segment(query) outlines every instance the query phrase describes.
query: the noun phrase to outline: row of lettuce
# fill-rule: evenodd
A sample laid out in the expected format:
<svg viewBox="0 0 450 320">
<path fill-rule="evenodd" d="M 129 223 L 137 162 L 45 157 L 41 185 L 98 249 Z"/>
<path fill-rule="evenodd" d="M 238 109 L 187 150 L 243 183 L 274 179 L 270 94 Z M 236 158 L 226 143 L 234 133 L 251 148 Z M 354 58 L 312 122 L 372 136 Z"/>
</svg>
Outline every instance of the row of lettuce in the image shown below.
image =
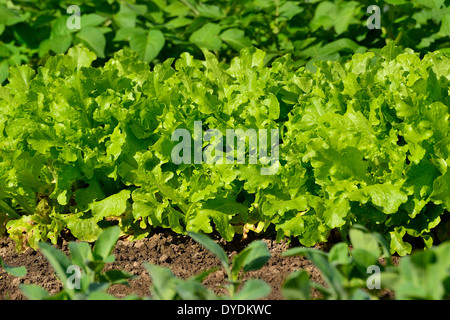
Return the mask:
<svg viewBox="0 0 450 320">
<path fill-rule="evenodd" d="M 0 84 L 8 78 L 8 66 L 27 63 L 37 66 L 43 64 L 50 55 L 66 53 L 70 47 L 82 43 L 93 51 L 105 61 L 121 48 L 127 47 L 138 53 L 140 60 L 157 64 L 169 58 L 178 58 L 182 52 L 189 52 L 197 58 L 202 58 L 201 47 L 219 53 L 222 59 L 229 61 L 244 47 L 255 46 L 267 52 L 267 61 L 291 52 L 297 65 L 313 69 L 315 60 L 334 60 L 371 49 L 380 49 L 390 41 L 422 53 L 438 50 L 449 52 L 450 20 L 450 4 L 448 0 L 355 0 L 351 1 L 335 0 L 330 1 L 308 0 L 247 0 L 243 1 L 225 0 L 218 1 L 206 0 L 103 0 L 99 1 L 81 0 L 47 0 L 39 1 L 17 0 L 0 0 Z"/>
<path fill-rule="evenodd" d="M 214 54 L 204 49 L 204 59 L 196 59 L 186 52 L 177 59 L 170 59 L 152 68 L 127 49 L 119 51 L 103 66 L 95 67 L 96 54 L 82 46 L 71 48 L 67 54 L 50 57 L 44 66 L 34 69 L 25 65 L 11 68 L 9 83 L 0 89 L 0 231 L 16 241 L 18 251 L 27 246 L 37 248 L 38 242 L 50 240 L 55 243 L 63 230 L 67 229 L 80 240 L 95 241 L 106 226 L 117 224 L 124 233 L 136 239 L 144 237 L 156 227 L 168 228 L 178 233 L 190 232 L 211 233 L 216 230 L 227 242 L 239 233 L 275 231 L 278 239 L 295 236 L 305 247 L 326 241 L 333 229 L 345 236 L 353 224 L 361 224 L 381 234 L 390 244 L 391 253 L 409 254 L 413 245 L 429 247 L 448 238 L 449 180 L 449 105 L 450 59 L 440 52 L 428 53 L 423 57 L 409 49 L 401 50 L 392 43 L 378 53 L 370 52 L 355 54 L 347 62 L 316 61 L 316 73 L 297 66 L 289 55 L 278 58 L 269 66 L 265 65 L 266 52 L 246 47 L 228 64 L 219 62 Z M 246 160 L 244 164 L 192 162 L 175 164 L 171 155 L 179 142 L 173 139 L 174 132 L 182 129 L 192 134 L 200 121 L 203 132 L 213 128 L 226 136 L 227 130 L 277 130 L 279 134 L 279 155 L 274 174 L 261 175 L 264 163 L 249 163 L 249 154 L 255 151 L 250 142 L 246 144 Z M 203 139 L 201 145 L 192 144 L 194 152 L 208 149 L 214 142 Z M 236 152 L 236 144 L 223 144 L 224 150 Z"/>
</svg>

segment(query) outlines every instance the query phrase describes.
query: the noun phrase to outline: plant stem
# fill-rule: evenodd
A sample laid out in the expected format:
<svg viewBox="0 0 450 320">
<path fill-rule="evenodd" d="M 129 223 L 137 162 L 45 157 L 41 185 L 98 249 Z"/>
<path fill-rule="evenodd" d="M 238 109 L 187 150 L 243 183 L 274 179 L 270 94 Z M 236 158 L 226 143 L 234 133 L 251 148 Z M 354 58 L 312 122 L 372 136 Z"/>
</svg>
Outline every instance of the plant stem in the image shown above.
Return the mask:
<svg viewBox="0 0 450 320">
<path fill-rule="evenodd" d="M 181 4 L 182 3 L 191 9 L 191 10 L 194 14 L 196 16 L 200 15 L 199 14 L 198 10 L 187 1 L 185 0 L 180 0 Z"/>
</svg>

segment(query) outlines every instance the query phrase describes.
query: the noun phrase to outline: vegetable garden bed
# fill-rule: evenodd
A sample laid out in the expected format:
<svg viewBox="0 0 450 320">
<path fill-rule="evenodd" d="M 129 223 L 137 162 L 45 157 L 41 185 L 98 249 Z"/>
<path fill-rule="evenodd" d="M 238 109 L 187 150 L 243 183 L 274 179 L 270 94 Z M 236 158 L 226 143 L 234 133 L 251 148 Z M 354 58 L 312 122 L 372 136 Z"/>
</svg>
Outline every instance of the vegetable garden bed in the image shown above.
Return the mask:
<svg viewBox="0 0 450 320">
<path fill-rule="evenodd" d="M 152 1 L 103 1 L 97 6 L 89 1 L 80 1 L 66 12 L 65 2 L 0 1 L 0 237 L 0 297 L 8 299 L 66 299 L 139 298 L 150 295 L 154 299 L 384 299 L 450 299 L 450 171 L 450 116 L 449 1 L 385 1 L 382 12 L 388 14 L 380 25 L 381 8 L 363 1 L 225 1 L 164 0 Z M 364 25 L 365 13 L 375 12 Z M 26 36 L 34 31 L 36 39 Z"/>
<path fill-rule="evenodd" d="M 123 298 L 128 295 L 150 296 L 151 280 L 143 265 L 144 262 L 152 263 L 170 268 L 176 276 L 183 278 L 194 276 L 209 268 L 221 266 L 219 260 L 212 254 L 187 236 L 182 236 L 169 232 L 157 232 L 150 237 L 132 242 L 125 240 L 119 240 L 114 250 L 116 262 L 107 267 L 123 270 L 140 277 L 129 281 L 129 286 L 121 285 L 115 285 L 107 291 L 118 298 Z M 1 238 L 0 243 L 0 255 L 7 264 L 14 266 L 27 266 L 28 274 L 20 279 L 8 274 L 4 270 L 0 270 L 0 299 L 22 300 L 26 298 L 19 288 L 19 284 L 38 284 L 44 287 L 52 294 L 56 294 L 62 287 L 61 283 L 55 275 L 54 270 L 42 254 L 31 249 L 21 253 L 17 253 L 14 242 L 7 238 Z M 307 270 L 313 280 L 322 283 L 319 271 L 314 265 L 304 257 L 282 257 L 281 253 L 288 249 L 288 244 L 265 239 L 272 257 L 265 266 L 259 270 L 251 272 L 244 279 L 256 278 L 263 279 L 271 286 L 272 292 L 265 298 L 272 300 L 284 299 L 280 288 L 288 275 L 297 270 L 302 269 Z M 225 290 L 222 286 L 226 285 L 226 275 L 222 270 L 212 274 L 206 278 L 204 284 L 219 294 L 224 294 Z M 226 252 L 231 256 L 245 247 L 250 241 L 235 241 L 225 245 Z M 67 241 L 63 240 L 57 247 L 68 254 Z"/>
</svg>

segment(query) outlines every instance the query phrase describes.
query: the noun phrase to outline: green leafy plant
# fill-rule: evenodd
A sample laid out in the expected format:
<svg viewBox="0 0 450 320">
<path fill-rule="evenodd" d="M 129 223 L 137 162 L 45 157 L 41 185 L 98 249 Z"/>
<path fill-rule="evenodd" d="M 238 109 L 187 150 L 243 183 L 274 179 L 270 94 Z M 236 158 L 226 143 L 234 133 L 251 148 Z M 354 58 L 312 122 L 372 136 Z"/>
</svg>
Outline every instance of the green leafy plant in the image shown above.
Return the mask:
<svg viewBox="0 0 450 320">
<path fill-rule="evenodd" d="M 22 266 L 20 267 L 13 267 L 8 265 L 4 263 L 3 259 L 0 256 L 0 266 L 8 273 L 16 277 L 24 277 L 27 273 L 27 272 L 26 268 Z"/>
<path fill-rule="evenodd" d="M 368 232 L 366 228 L 356 225 L 350 231 L 349 235 L 350 241 L 336 243 L 328 253 L 321 250 L 301 247 L 289 249 L 282 256 L 304 255 L 320 269 L 322 279 L 327 283 L 325 287 L 311 280 L 306 270 L 299 270 L 288 276 L 282 286 L 282 291 L 286 299 L 299 300 L 306 300 L 313 299 L 312 289 L 316 289 L 321 294 L 320 299 L 341 299 L 345 300 L 362 299 L 379 299 L 382 291 L 389 290 L 394 299 L 401 300 L 417 299 L 422 300 L 445 300 L 450 298 L 450 270 L 449 266 L 450 242 L 445 242 L 423 251 L 416 251 L 409 255 L 401 258 L 398 264 L 393 264 L 388 245 L 379 233 Z"/>
<path fill-rule="evenodd" d="M 391 290 L 395 293 L 395 298 L 399 300 L 450 300 L 450 242 L 445 242 L 428 250 L 414 253 L 401 259 L 397 268 L 389 268 L 381 274 L 381 279 L 383 286 Z"/>
<path fill-rule="evenodd" d="M 322 299 L 333 300 L 342 300 L 377 299 L 377 290 L 367 290 L 367 280 L 370 269 L 369 267 L 376 267 L 379 273 L 386 267 L 379 263 L 379 258 L 383 257 L 387 266 L 391 265 L 391 257 L 388 245 L 380 234 L 368 232 L 364 227 L 354 225 L 349 234 L 350 239 L 350 243 L 340 242 L 334 245 L 328 253 L 321 250 L 301 247 L 288 250 L 281 255 L 286 257 L 300 255 L 305 256 L 311 261 L 320 269 L 321 276 L 326 284 L 326 288 L 310 280 L 307 271 L 301 270 L 294 272 L 287 278 L 283 284 L 282 290 L 286 299 L 294 299 L 307 300 L 312 299 L 312 288 L 317 289 L 320 293 Z"/>
<path fill-rule="evenodd" d="M 214 292 L 201 284 L 204 278 L 216 270 L 215 268 L 206 271 L 198 275 L 185 280 L 175 276 L 170 269 L 165 267 L 143 263 L 148 272 L 152 280 L 152 285 L 150 288 L 151 298 L 155 300 L 215 300 L 219 298 Z"/>
<path fill-rule="evenodd" d="M 266 67 L 264 51 L 246 47 L 229 65 L 221 63 L 213 53 L 204 50 L 204 60 L 198 60 L 186 53 L 176 60 L 170 59 L 152 69 L 127 50 L 119 52 L 103 67 L 93 67 L 96 55 L 82 46 L 71 48 L 67 54 L 51 57 L 37 72 L 28 66 L 12 67 L 9 84 L 0 88 L 0 215 L 9 236 L 16 241 L 18 251 L 26 245 L 36 248 L 38 241 L 55 241 L 65 227 L 81 241 L 95 241 L 104 228 L 115 223 L 126 233 L 136 238 L 145 237 L 155 227 L 169 228 L 178 233 L 189 231 L 208 234 L 215 230 L 227 241 L 247 232 L 276 232 L 278 239 L 296 236 L 305 247 L 326 241 L 333 228 L 345 235 L 352 224 L 361 224 L 383 235 L 389 242 L 392 251 L 404 255 L 411 252 L 413 238 L 422 239 L 425 248 L 433 245 L 435 231 L 450 206 L 447 163 L 449 156 L 449 59 L 438 51 L 422 57 L 411 50 L 402 50 L 391 43 L 378 54 L 371 52 L 356 54 L 350 60 L 340 62 L 316 61 L 317 73 L 296 68 L 289 56 L 281 57 Z M 179 142 L 173 140 L 173 133 L 181 128 L 192 134 L 200 121 L 202 132 L 215 128 L 225 138 L 227 130 L 279 131 L 279 160 L 272 166 L 277 170 L 271 175 L 262 175 L 261 170 L 270 168 L 262 163 L 249 163 L 250 144 L 246 143 L 244 163 L 173 163 L 172 154 Z M 224 140 L 223 150 L 237 151 L 238 145 Z M 202 139 L 202 151 L 213 145 Z"/>
<path fill-rule="evenodd" d="M 106 229 L 102 232 L 92 249 L 87 242 L 69 242 L 70 260 L 60 251 L 47 243 L 39 242 L 39 248 L 51 264 L 64 287 L 60 292 L 52 296 L 44 289 L 37 285 L 20 285 L 20 289 L 29 300 L 77 300 L 81 299 L 100 300 L 109 300 L 117 298 L 105 292 L 111 285 L 121 284 L 128 285 L 128 280 L 136 277 L 119 270 L 110 270 L 103 273 L 104 265 L 114 262 L 113 250 L 121 230 L 115 226 Z M 211 290 L 202 285 L 202 281 L 210 274 L 219 268 L 212 268 L 186 280 L 175 277 L 169 268 L 143 263 L 152 278 L 152 286 L 150 287 L 151 297 L 140 297 L 133 295 L 127 296 L 126 299 L 181 300 L 202 300 L 233 299 L 250 300 L 264 298 L 270 293 L 271 289 L 265 282 L 259 279 L 250 279 L 244 282 L 242 280 L 243 273 L 259 269 L 271 258 L 264 241 L 255 241 L 233 257 L 231 266 L 224 250 L 215 242 L 205 235 L 194 233 L 188 234 L 218 257 L 228 276 L 228 295 L 217 295 Z M 17 277 L 23 277 L 26 273 L 26 267 L 12 267 L 5 265 L 0 258 L 1 266 L 9 273 Z M 74 270 L 78 270 L 78 274 L 70 275 Z"/>
<path fill-rule="evenodd" d="M 212 300 L 221 299 L 254 300 L 264 298 L 270 293 L 271 289 L 265 281 L 258 279 L 250 279 L 244 282 L 241 277 L 247 272 L 260 269 L 270 258 L 270 254 L 267 247 L 263 241 L 254 241 L 244 249 L 233 257 L 231 264 L 228 257 L 223 249 L 213 240 L 204 234 L 189 232 L 189 236 L 202 245 L 218 258 L 227 275 L 227 295 L 217 295 L 209 289 L 203 286 L 202 282 L 208 275 L 217 270 L 217 268 L 212 268 L 186 280 L 181 279 L 174 276 L 170 269 L 161 266 L 144 264 L 152 279 L 152 286 L 150 289 L 153 299 L 164 300 Z"/>
<path fill-rule="evenodd" d="M 120 49 L 126 47 L 136 52 L 142 61 L 158 63 L 170 58 L 178 58 L 182 52 L 189 52 L 197 58 L 202 58 L 201 49 L 215 51 L 226 61 L 230 61 L 242 48 L 255 46 L 267 52 L 266 62 L 289 53 L 294 57 L 297 66 L 306 65 L 308 69 L 315 69 L 313 62 L 317 60 L 334 60 L 371 49 L 380 49 L 390 42 L 424 53 L 437 50 L 449 51 L 449 2 L 444 0 L 436 1 L 369 1 L 267 0 L 223 1 L 169 0 L 148 1 L 140 0 L 105 0 L 93 2 L 88 0 L 65 1 L 15 1 L 1 0 L 0 5 L 0 59 L 0 83 L 8 79 L 8 66 L 26 63 L 40 65 L 49 55 L 66 53 L 68 49 L 81 43 L 93 50 L 99 57 L 107 59 Z M 367 28 L 367 8 L 371 5 L 378 5 L 380 9 L 381 28 L 373 30 Z M 74 13 L 66 10 L 74 4 L 80 9 L 80 29 L 67 28 L 68 21 Z"/>
<path fill-rule="evenodd" d="M 99 300 L 115 298 L 105 292 L 111 285 L 119 284 L 128 285 L 127 280 L 132 279 L 134 276 L 119 270 L 110 270 L 103 272 L 104 266 L 108 263 L 112 263 L 115 259 L 112 253 L 121 231 L 117 226 L 106 228 L 101 234 L 92 249 L 87 242 L 69 242 L 70 255 L 70 259 L 66 257 L 63 253 L 49 244 L 42 242 L 38 244 L 41 251 L 51 264 L 64 288 L 58 294 L 51 296 L 44 288 L 33 284 L 29 285 L 21 284 L 20 288 L 27 298 L 33 300 L 69 300 L 92 299 Z M 135 298 L 131 296 L 127 298 Z"/>
<path fill-rule="evenodd" d="M 236 299 L 251 300 L 263 298 L 269 294 L 272 289 L 263 280 L 257 279 L 246 280 L 244 284 L 241 277 L 247 272 L 260 269 L 271 257 L 266 245 L 262 240 L 254 241 L 244 249 L 232 258 L 231 264 L 225 251 L 213 240 L 204 234 L 188 232 L 189 236 L 202 245 L 218 258 L 227 275 L 228 286 L 227 284 L 228 296 L 232 299 Z M 243 284 L 242 288 L 239 287 Z"/>
</svg>

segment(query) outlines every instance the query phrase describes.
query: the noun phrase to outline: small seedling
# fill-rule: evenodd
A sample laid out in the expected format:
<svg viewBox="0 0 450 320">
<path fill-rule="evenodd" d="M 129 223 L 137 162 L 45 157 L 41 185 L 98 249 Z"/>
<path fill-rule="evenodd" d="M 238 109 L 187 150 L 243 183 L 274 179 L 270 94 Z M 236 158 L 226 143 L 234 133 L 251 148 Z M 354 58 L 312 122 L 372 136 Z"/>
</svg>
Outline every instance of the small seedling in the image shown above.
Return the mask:
<svg viewBox="0 0 450 320">
<path fill-rule="evenodd" d="M 271 290 L 270 286 L 262 280 L 258 279 L 251 279 L 243 283 L 241 274 L 247 272 L 260 269 L 271 257 L 270 253 L 265 243 L 261 240 L 252 242 L 252 243 L 232 258 L 231 265 L 225 251 L 215 242 L 207 236 L 203 234 L 192 232 L 188 232 L 189 236 L 202 245 L 217 257 L 221 263 L 227 275 L 228 285 L 226 286 L 230 299 L 244 299 L 249 300 L 260 299 L 268 295 Z M 242 283 L 242 288 L 238 291 Z"/>
<path fill-rule="evenodd" d="M 57 276 L 63 285 L 63 289 L 57 294 L 52 296 L 43 288 L 34 284 L 30 285 L 21 284 L 20 288 L 27 298 L 33 300 L 69 300 L 92 299 L 96 300 L 113 299 L 115 298 L 105 292 L 111 285 L 118 284 L 128 285 L 127 279 L 135 278 L 134 276 L 119 270 L 110 270 L 103 272 L 104 265 L 115 261 L 115 257 L 112 252 L 121 232 L 118 226 L 113 226 L 104 230 L 96 242 L 93 248 L 86 242 L 69 242 L 70 259 L 59 250 L 47 243 L 43 242 L 39 243 L 39 248 L 55 270 Z"/>
</svg>

